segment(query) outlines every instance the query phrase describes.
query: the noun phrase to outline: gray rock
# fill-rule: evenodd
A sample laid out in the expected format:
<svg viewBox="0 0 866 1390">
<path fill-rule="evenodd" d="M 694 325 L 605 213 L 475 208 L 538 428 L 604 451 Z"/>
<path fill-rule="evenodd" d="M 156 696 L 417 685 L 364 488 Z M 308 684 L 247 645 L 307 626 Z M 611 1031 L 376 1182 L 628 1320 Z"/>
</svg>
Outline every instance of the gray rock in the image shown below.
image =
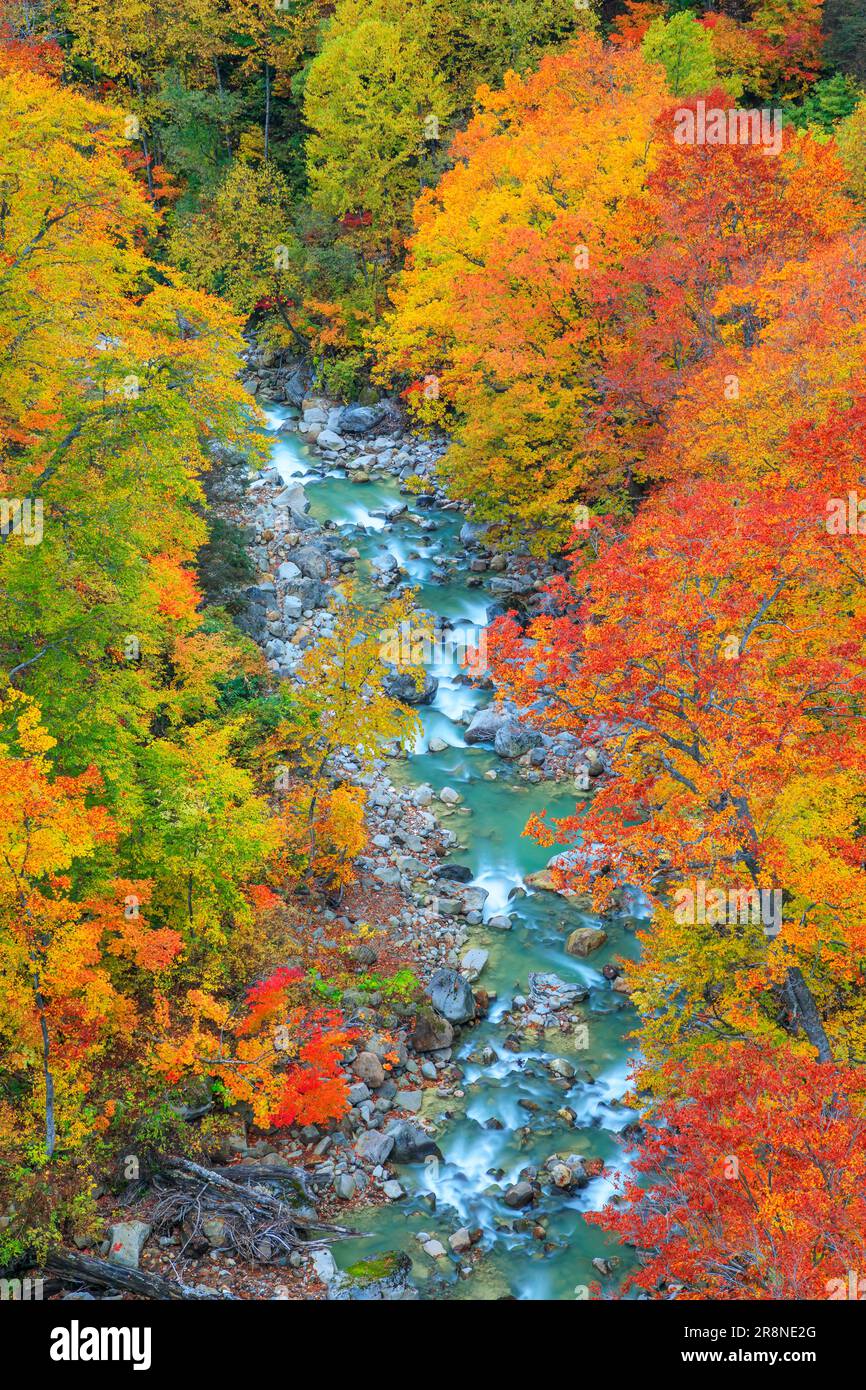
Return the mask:
<svg viewBox="0 0 866 1390">
<path fill-rule="evenodd" d="M 467 951 L 461 959 L 461 968 L 470 980 L 476 979 L 481 973 L 486 965 L 490 954 L 484 949 L 476 946 Z"/>
<path fill-rule="evenodd" d="M 465 1227 L 460 1227 L 453 1235 L 449 1237 L 449 1245 L 455 1254 L 460 1254 L 466 1252 L 471 1248 L 472 1242 L 469 1230 Z"/>
<path fill-rule="evenodd" d="M 145 1222 L 134 1220 L 135 1221 L 117 1223 L 110 1228 L 108 1262 L 133 1269 L 139 1268 L 140 1256 L 144 1245 L 153 1228 Z"/>
<path fill-rule="evenodd" d="M 340 1276 L 333 1255 L 329 1249 L 319 1249 L 312 1252 L 311 1261 L 316 1275 L 322 1283 L 329 1284 Z"/>
<path fill-rule="evenodd" d="M 371 569 L 380 574 L 391 573 L 399 569 L 399 563 L 396 557 L 389 550 L 382 553 L 374 555 L 370 561 Z"/>
<path fill-rule="evenodd" d="M 377 428 L 386 416 L 387 410 L 381 406 L 371 406 L 351 405 L 346 407 L 340 415 L 338 429 L 344 434 L 364 435 Z"/>
<path fill-rule="evenodd" d="M 273 498 L 274 506 L 286 507 L 299 516 L 305 514 L 309 509 L 309 501 L 301 485 L 297 484 L 288 487 Z"/>
<path fill-rule="evenodd" d="M 465 742 L 470 745 L 485 743 L 493 743 L 499 729 L 508 717 L 494 706 L 489 706 L 484 709 L 476 711 L 464 734 Z"/>
<path fill-rule="evenodd" d="M 574 956 L 585 957 L 597 950 L 607 942 L 607 934 L 602 928 L 582 927 L 573 931 L 566 940 L 565 948 L 567 953 Z"/>
<path fill-rule="evenodd" d="M 494 749 L 498 756 L 508 759 L 513 759 L 521 756 L 539 743 L 541 736 L 538 732 L 527 728 L 514 720 L 509 720 L 500 725 L 495 735 L 494 742 Z"/>
<path fill-rule="evenodd" d="M 319 434 L 316 442 L 319 448 L 340 448 L 344 445 L 345 441 L 342 436 L 338 434 L 332 429 L 325 428 Z"/>
<path fill-rule="evenodd" d="M 438 680 L 427 672 L 423 672 L 423 679 L 419 685 L 411 672 L 395 672 L 387 673 L 383 680 L 383 685 L 388 695 L 392 698 L 409 705 L 424 705 L 432 703 L 438 688 Z"/>
<path fill-rule="evenodd" d="M 353 1264 L 350 1270 L 329 1282 L 328 1299 L 336 1301 L 407 1301 L 418 1299 L 418 1291 L 408 1283 L 412 1265 L 409 1256 L 401 1252 L 390 1252 Z"/>
<path fill-rule="evenodd" d="M 292 551 L 291 559 L 298 567 L 304 576 L 322 582 L 326 579 L 328 571 L 327 561 L 320 551 L 314 545 L 304 545 Z"/>
<path fill-rule="evenodd" d="M 432 1156 L 442 1159 L 441 1153 L 435 1142 L 419 1127 L 406 1120 L 394 1120 L 387 1126 L 384 1137 L 391 1139 L 393 1144 L 390 1154 L 392 1162 L 399 1163 L 421 1162 L 426 1158 Z"/>
<path fill-rule="evenodd" d="M 445 968 L 436 971 L 431 978 L 427 992 L 434 1009 L 452 1024 L 458 1024 L 470 1021 L 475 1015 L 475 1003 L 473 993 L 468 981 L 456 971 Z"/>
<path fill-rule="evenodd" d="M 453 1040 L 453 1027 L 449 1021 L 430 1010 L 424 1009 L 418 1011 L 415 1029 L 410 1041 L 416 1052 L 436 1051 L 450 1046 Z"/>
<path fill-rule="evenodd" d="M 359 1136 L 354 1147 L 358 1158 L 375 1166 L 382 1164 L 388 1159 L 395 1147 L 395 1137 L 387 1132 L 383 1134 L 375 1130 L 368 1130 Z"/>
<path fill-rule="evenodd" d="M 472 881 L 473 875 L 472 869 L 468 866 L 453 864 L 438 865 L 434 870 L 434 874 L 439 878 L 443 878 L 455 882 L 466 884 Z"/>
<path fill-rule="evenodd" d="M 531 1205 L 534 1200 L 535 1194 L 533 1187 L 529 1182 L 523 1181 L 508 1187 L 505 1192 L 504 1199 L 506 1205 L 513 1209 L 521 1209 Z"/>
<path fill-rule="evenodd" d="M 352 1064 L 352 1069 L 356 1076 L 370 1088 L 377 1089 L 381 1086 L 385 1079 L 385 1071 L 379 1058 L 372 1051 L 362 1051 Z"/>
</svg>

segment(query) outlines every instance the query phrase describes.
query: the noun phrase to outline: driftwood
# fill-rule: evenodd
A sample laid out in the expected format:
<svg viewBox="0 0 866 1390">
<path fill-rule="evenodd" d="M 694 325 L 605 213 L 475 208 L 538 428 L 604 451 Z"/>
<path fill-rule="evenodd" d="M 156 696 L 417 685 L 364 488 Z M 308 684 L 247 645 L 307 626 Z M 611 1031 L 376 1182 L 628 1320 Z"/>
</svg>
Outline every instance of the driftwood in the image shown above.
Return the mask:
<svg viewBox="0 0 866 1390">
<path fill-rule="evenodd" d="M 258 1208 L 265 1214 L 280 1216 L 299 1228 L 323 1231 L 337 1237 L 360 1236 L 362 1232 L 302 1215 L 274 1195 L 258 1190 L 251 1193 L 243 1183 L 254 1180 L 237 1176 L 251 1170 L 240 1166 L 220 1169 L 210 1169 L 184 1158 L 163 1159 L 162 1168 L 182 1181 L 203 1183 L 230 1194 L 237 1200 Z M 298 1170 L 283 1170 L 263 1169 L 264 1176 L 256 1181 L 263 1182 L 295 1177 Z M 305 1178 L 301 1177 L 301 1183 L 306 1196 Z"/>
<path fill-rule="evenodd" d="M 225 1299 L 235 1296 L 205 1290 L 137 1269 L 129 1268 L 70 1251 L 56 1251 L 46 1258 L 46 1267 L 64 1281 L 90 1284 L 146 1298 L 167 1301 Z"/>
<path fill-rule="evenodd" d="M 270 1186 L 278 1189 L 287 1187 L 300 1191 L 306 1200 L 312 1201 L 307 1175 L 304 1169 L 295 1167 L 287 1168 L 273 1168 L 263 1164 L 245 1164 L 215 1165 L 206 1171 L 237 1184 Z"/>
<path fill-rule="evenodd" d="M 362 1234 L 352 1229 L 323 1222 L 300 1211 L 263 1188 L 262 1184 L 290 1183 L 306 1196 L 306 1179 L 301 1170 L 276 1170 L 260 1166 L 210 1169 L 184 1158 L 168 1158 L 160 1166 L 176 1185 L 161 1198 L 151 1216 L 156 1230 L 172 1231 L 180 1227 L 186 1239 L 181 1254 L 191 1246 L 233 1250 L 243 1260 L 265 1263 L 296 1249 L 310 1250 L 325 1247 L 330 1239 Z"/>
</svg>

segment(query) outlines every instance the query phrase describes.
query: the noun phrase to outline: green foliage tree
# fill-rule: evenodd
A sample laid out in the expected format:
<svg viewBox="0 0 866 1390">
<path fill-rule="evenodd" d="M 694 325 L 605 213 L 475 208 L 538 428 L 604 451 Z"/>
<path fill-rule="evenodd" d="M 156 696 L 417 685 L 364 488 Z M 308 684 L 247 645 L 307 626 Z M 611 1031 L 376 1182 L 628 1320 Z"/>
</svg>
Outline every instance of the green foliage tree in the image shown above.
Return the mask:
<svg viewBox="0 0 866 1390">
<path fill-rule="evenodd" d="M 678 97 L 708 91 L 720 84 L 710 36 L 691 11 L 683 11 L 666 20 L 658 17 L 652 21 L 643 40 L 642 49 L 647 61 L 661 64 L 665 70 L 671 91 Z M 729 90 L 734 83 L 735 79 L 728 79 Z"/>
<path fill-rule="evenodd" d="M 423 185 L 429 145 L 438 139 L 451 105 L 443 77 L 430 71 L 423 44 L 414 32 L 408 16 L 403 21 L 371 9 L 359 0 L 341 0 L 327 29 L 321 51 L 311 64 L 305 87 L 305 119 L 311 130 L 307 153 L 313 207 L 339 219 L 347 218 L 367 256 L 393 262 L 414 201 Z"/>
</svg>

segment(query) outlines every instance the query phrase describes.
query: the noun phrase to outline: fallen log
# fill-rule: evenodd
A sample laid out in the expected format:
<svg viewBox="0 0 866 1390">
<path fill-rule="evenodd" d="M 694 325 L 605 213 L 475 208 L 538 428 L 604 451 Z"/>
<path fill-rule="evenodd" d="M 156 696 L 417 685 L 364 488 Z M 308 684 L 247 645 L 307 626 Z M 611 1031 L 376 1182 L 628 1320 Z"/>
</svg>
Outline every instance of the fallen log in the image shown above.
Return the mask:
<svg viewBox="0 0 866 1390">
<path fill-rule="evenodd" d="M 89 1284 L 146 1298 L 164 1301 L 197 1301 L 234 1299 L 234 1295 L 225 1294 L 161 1277 L 138 1269 L 130 1268 L 66 1250 L 51 1252 L 46 1259 L 46 1267 L 64 1281 Z"/>
<path fill-rule="evenodd" d="M 240 1184 L 268 1184 L 275 1187 L 294 1187 L 300 1190 L 306 1200 L 312 1200 L 306 1173 L 302 1168 L 272 1168 L 263 1164 L 238 1164 L 231 1165 L 216 1165 L 206 1171 L 211 1171 L 219 1176 Z"/>
</svg>

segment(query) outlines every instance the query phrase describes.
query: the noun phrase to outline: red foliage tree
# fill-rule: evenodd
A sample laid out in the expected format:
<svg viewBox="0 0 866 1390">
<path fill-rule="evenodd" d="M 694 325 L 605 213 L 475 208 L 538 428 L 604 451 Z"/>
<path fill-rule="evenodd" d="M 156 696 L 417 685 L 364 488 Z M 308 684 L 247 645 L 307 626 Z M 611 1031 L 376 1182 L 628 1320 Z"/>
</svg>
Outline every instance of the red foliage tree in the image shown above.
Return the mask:
<svg viewBox="0 0 866 1390">
<path fill-rule="evenodd" d="M 734 1300 L 817 1299 L 857 1297 L 860 1277 L 866 1292 L 866 1126 L 863 1073 L 857 1068 L 817 1063 L 783 1050 L 766 1051 L 738 1044 L 724 1057 L 707 1058 L 696 1067 L 680 1068 L 675 1084 L 683 1099 L 663 1105 L 646 1136 L 635 1171 L 649 1177 L 649 1186 L 626 1183 L 622 1208 L 611 1206 L 586 1218 L 638 1248 L 643 1268 L 628 1282 L 651 1292 L 674 1286 L 677 1298 Z"/>
</svg>

